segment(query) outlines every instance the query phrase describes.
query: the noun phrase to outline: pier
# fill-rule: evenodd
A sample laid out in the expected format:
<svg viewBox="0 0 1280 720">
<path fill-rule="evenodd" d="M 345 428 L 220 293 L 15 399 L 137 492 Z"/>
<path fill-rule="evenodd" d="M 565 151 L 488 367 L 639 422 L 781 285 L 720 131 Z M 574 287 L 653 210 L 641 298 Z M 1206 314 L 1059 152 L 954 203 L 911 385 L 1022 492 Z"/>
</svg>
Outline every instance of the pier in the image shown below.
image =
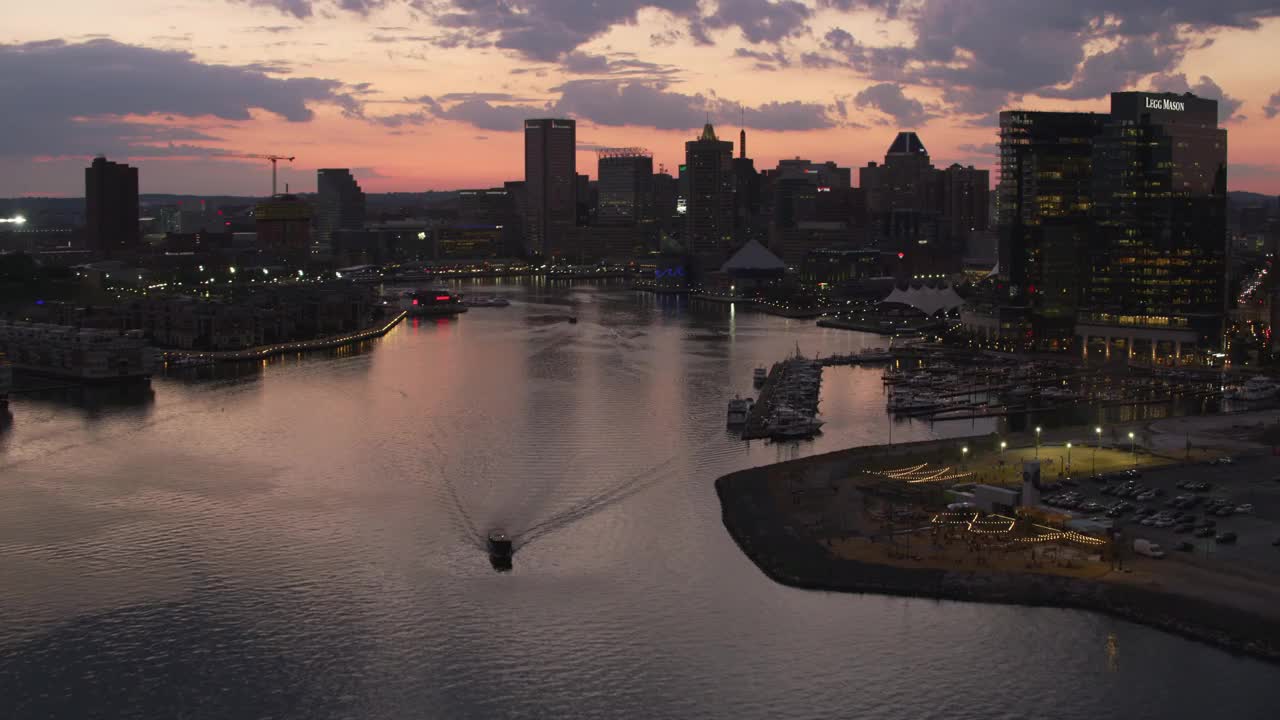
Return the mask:
<svg viewBox="0 0 1280 720">
<path fill-rule="evenodd" d="M 790 439 L 808 438 L 817 433 L 820 423 L 815 423 L 819 403 L 822 362 L 803 358 L 797 351 L 797 356 L 774 364 L 749 415 L 743 431 L 744 440 L 779 437 Z M 787 428 L 787 421 L 793 422 L 792 429 Z M 784 406 L 790 409 L 790 413 L 780 410 Z M 796 424 L 808 429 L 795 429 Z M 809 375 L 816 370 L 816 376 Z"/>
<path fill-rule="evenodd" d="M 235 351 L 199 351 L 167 350 L 163 351 L 166 362 L 178 359 L 201 360 L 213 362 L 234 362 L 248 360 L 258 360 L 281 354 L 333 348 L 385 335 L 406 317 L 407 313 L 402 311 L 385 324 L 358 332 L 303 341 L 273 344 Z"/>
</svg>

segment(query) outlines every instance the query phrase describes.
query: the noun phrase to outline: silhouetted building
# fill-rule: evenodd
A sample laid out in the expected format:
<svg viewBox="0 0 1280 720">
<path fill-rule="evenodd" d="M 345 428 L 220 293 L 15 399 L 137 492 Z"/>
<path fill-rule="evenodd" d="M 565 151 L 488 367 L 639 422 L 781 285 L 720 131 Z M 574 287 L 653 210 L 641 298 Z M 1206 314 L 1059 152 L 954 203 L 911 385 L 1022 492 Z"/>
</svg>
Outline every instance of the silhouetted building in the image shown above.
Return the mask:
<svg viewBox="0 0 1280 720">
<path fill-rule="evenodd" d="M 280 194 L 259 203 L 255 211 L 258 248 L 280 260 L 295 266 L 306 264 L 311 250 L 311 237 L 312 209 L 306 202 L 291 194 Z"/>
<path fill-rule="evenodd" d="M 687 188 L 686 202 L 684 247 L 693 257 L 699 270 L 709 271 L 720 267 L 733 249 L 733 219 L 734 209 L 732 155 L 733 142 L 718 140 L 712 125 L 708 122 L 698 138 L 685 143 Z"/>
<path fill-rule="evenodd" d="M 1005 281 L 1000 302 L 1000 335 L 1039 349 L 1063 349 L 1071 337 L 1087 268 L 1085 242 L 1089 231 L 1093 173 L 1093 142 L 1101 132 L 1107 116 L 1090 113 L 1005 111 L 1000 113 L 1000 171 L 997 199 L 1000 272 Z"/>
<path fill-rule="evenodd" d="M 125 164 L 112 162 L 98 156 L 85 171 L 86 225 L 86 246 L 92 253 L 107 257 L 131 253 L 136 250 L 140 241 L 138 169 Z"/>
<path fill-rule="evenodd" d="M 887 152 L 883 164 L 871 163 L 860 169 L 860 185 L 864 192 L 873 241 L 882 248 L 905 254 L 906 266 L 917 272 L 946 271 L 950 260 L 939 247 L 941 208 L 937 172 L 923 143 L 915 132 L 899 132 Z M 958 268 L 958 256 L 953 263 Z"/>
<path fill-rule="evenodd" d="M 659 245 L 673 240 L 683 232 L 683 215 L 678 211 L 679 189 L 679 182 L 667 172 L 658 172 L 653 177 L 654 215 L 658 229 Z"/>
<path fill-rule="evenodd" d="M 598 161 L 598 203 L 592 231 L 600 245 L 600 253 L 603 257 L 620 260 L 635 257 L 657 248 L 657 223 L 654 211 L 654 177 L 651 153 L 641 148 L 615 148 L 600 151 Z"/>
<path fill-rule="evenodd" d="M 576 122 L 570 119 L 530 119 L 525 121 L 525 249 L 527 253 L 548 256 L 564 255 L 565 245 L 577 220 L 576 155 Z"/>
<path fill-rule="evenodd" d="M 503 188 L 467 189 L 459 191 L 459 223 L 465 225 L 487 224 L 497 227 L 501 232 L 502 240 L 498 252 L 498 256 L 513 257 L 519 254 L 522 240 L 522 227 L 520 207 L 518 196 L 522 193 L 523 183 L 508 182 Z"/>
<path fill-rule="evenodd" d="M 317 194 L 315 204 L 316 241 L 327 246 L 331 246 L 333 233 L 338 230 L 359 230 L 363 228 L 366 214 L 365 194 L 348 169 L 318 169 L 317 174 Z"/>
</svg>

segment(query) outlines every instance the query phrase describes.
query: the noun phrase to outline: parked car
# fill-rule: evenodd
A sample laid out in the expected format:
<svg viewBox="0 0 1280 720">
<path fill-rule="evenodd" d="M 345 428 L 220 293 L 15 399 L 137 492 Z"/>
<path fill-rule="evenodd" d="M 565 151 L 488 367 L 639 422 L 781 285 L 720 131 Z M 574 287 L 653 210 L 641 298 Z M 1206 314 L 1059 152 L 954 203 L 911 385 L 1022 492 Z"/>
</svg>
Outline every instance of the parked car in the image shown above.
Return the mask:
<svg viewBox="0 0 1280 720">
<path fill-rule="evenodd" d="M 1192 552 L 1194 549 L 1194 545 L 1189 542 L 1184 541 L 1179 543 L 1175 546 L 1175 549 L 1182 552 Z"/>
<path fill-rule="evenodd" d="M 1235 532 L 1224 532 L 1218 534 L 1215 538 L 1216 542 L 1222 544 L 1231 544 L 1236 542 L 1237 536 Z"/>
<path fill-rule="evenodd" d="M 1214 528 L 1210 527 L 1200 527 L 1193 533 L 1196 538 L 1205 538 L 1212 537 L 1216 534 Z"/>
<path fill-rule="evenodd" d="M 1194 526 L 1190 524 L 1178 524 L 1174 529 L 1175 534 L 1186 534 L 1192 531 Z"/>
</svg>

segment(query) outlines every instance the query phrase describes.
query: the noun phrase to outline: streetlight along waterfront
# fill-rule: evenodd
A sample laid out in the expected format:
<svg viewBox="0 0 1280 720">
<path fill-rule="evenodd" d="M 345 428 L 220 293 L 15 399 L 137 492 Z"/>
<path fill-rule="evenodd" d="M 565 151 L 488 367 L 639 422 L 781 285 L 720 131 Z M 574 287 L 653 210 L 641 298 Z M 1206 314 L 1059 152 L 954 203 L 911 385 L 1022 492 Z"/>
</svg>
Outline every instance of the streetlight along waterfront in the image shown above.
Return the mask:
<svg viewBox="0 0 1280 720">
<path fill-rule="evenodd" d="M 1067 455 L 1066 460 L 1066 465 L 1065 469 L 1068 476 L 1070 476 L 1071 460 L 1071 455 L 1072 443 L 1068 441 L 1066 444 Z"/>
<path fill-rule="evenodd" d="M 1101 426 L 1097 426 L 1095 429 L 1095 434 L 1096 440 L 1093 452 L 1093 462 L 1092 460 L 1093 467 L 1092 474 L 1095 478 L 1097 476 L 1096 467 L 1096 462 L 1097 452 L 1100 446 L 1102 430 Z"/>
<path fill-rule="evenodd" d="M 1036 440 L 1036 458 L 1039 459 L 1040 439 L 1042 430 L 1041 426 L 1035 426 Z"/>
</svg>

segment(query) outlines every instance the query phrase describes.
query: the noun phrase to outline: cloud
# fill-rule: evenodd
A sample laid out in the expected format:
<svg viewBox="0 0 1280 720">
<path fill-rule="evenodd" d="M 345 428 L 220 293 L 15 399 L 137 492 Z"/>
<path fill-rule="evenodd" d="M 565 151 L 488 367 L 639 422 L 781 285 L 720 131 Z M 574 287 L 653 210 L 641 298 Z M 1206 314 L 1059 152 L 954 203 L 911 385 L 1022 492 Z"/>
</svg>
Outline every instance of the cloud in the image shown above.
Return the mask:
<svg viewBox="0 0 1280 720">
<path fill-rule="evenodd" d="M 630 54 L 620 53 L 610 56 L 593 54 L 581 51 L 574 51 L 565 54 L 560 61 L 560 69 L 572 74 L 587 75 L 642 76 L 650 78 L 677 74 L 678 70 L 672 66 L 639 60 Z"/>
<path fill-rule="evenodd" d="M 734 52 L 735 57 L 755 60 L 754 68 L 762 70 L 771 71 L 781 68 L 789 67 L 791 63 L 790 59 L 784 51 L 778 50 L 772 53 L 741 48 L 736 48 Z"/>
<path fill-rule="evenodd" d="M 670 90 L 661 82 L 606 80 L 572 80 L 555 89 L 562 95 L 551 107 L 557 113 L 571 115 L 598 125 L 615 126 L 641 126 L 664 130 L 685 130 L 700 127 L 709 116 L 716 123 L 734 124 L 743 118 L 747 126 L 761 130 L 784 130 L 801 131 L 832 127 L 837 124 L 825 105 L 800 101 L 772 102 L 753 107 L 703 94 L 687 94 Z"/>
<path fill-rule="evenodd" d="M 184 139 L 203 140 L 212 138 L 149 121 L 153 117 L 172 125 L 172 118 L 215 117 L 236 122 L 251 119 L 250 109 L 263 109 L 295 123 L 313 119 L 312 103 L 335 103 L 350 112 L 358 112 L 358 103 L 334 80 L 307 77 L 278 79 L 252 67 L 203 64 L 188 52 L 147 48 L 103 40 L 74 43 L 54 40 L 0 46 L 0 80 L 6 95 L 24 99 L 5 108 L 6 132 L 0 134 L 0 155 L 81 155 L 102 152 L 139 152 L 142 145 Z"/>
<path fill-rule="evenodd" d="M 715 12 L 698 20 L 704 27 L 714 29 L 738 28 L 749 42 L 754 44 L 765 43 L 774 43 L 806 30 L 805 22 L 812 16 L 812 8 L 795 0 L 718 0 Z"/>
<path fill-rule="evenodd" d="M 1280 17 L 1280 6 L 1272 0 L 1129 0 L 1121 4 L 1108 0 L 1076 0 L 1070 3 L 1039 3 L 1022 0 L 932 0 L 902 5 L 850 0 L 824 0 L 823 5 L 840 10 L 871 9 L 886 17 L 893 11 L 910 29 L 914 39 L 898 45 L 867 45 L 842 28 L 833 28 L 822 37 L 821 52 L 801 59 L 807 67 L 824 67 L 834 60 L 877 80 L 937 87 L 956 102 L 953 111 L 987 116 L 1014 96 L 1031 95 L 1069 99 L 1095 98 L 1137 83 L 1148 74 L 1175 72 L 1189 50 L 1204 47 L 1212 31 L 1222 28 L 1257 29 L 1262 19 Z M 976 99 L 992 103 L 979 108 Z"/>
<path fill-rule="evenodd" d="M 901 85 L 887 82 L 870 86 L 857 94 L 853 99 L 857 103 L 874 108 L 891 117 L 899 127 L 908 128 L 918 127 L 928 120 L 931 116 L 920 101 L 906 96 Z"/>
<path fill-rule="evenodd" d="M 233 0 L 231 1 L 252 6 L 273 8 L 281 13 L 300 19 L 305 19 L 313 16 L 313 0 Z"/>
<path fill-rule="evenodd" d="M 642 8 L 664 10 L 676 15 L 690 17 L 698 12 L 698 0 L 612 0 L 605 2 L 585 0 L 442 0 L 438 2 L 419 2 L 414 5 L 429 15 L 435 24 L 453 31 L 470 33 L 477 42 L 515 51 L 527 58 L 544 61 L 556 61 L 563 55 L 602 35 L 616 25 L 633 24 Z"/>
<path fill-rule="evenodd" d="M 1219 122 L 1225 122 L 1242 119 L 1235 114 L 1244 102 L 1229 95 L 1208 76 L 1203 76 L 1194 84 L 1190 84 L 1187 77 L 1184 73 L 1155 75 L 1151 80 L 1151 89 L 1158 92 L 1191 93 L 1203 98 L 1218 100 Z"/>
<path fill-rule="evenodd" d="M 1264 113 L 1267 118 L 1273 118 L 1280 114 L 1280 91 L 1279 91 L 1270 97 L 1263 109 L 1264 109 Z"/>
<path fill-rule="evenodd" d="M 316 0 L 230 0 L 231 2 L 253 6 L 271 8 L 283 14 L 300 19 L 306 19 L 313 16 L 317 7 L 327 4 Z M 367 15 L 371 12 L 388 4 L 391 0 L 332 0 L 331 5 L 338 9 L 362 15 Z"/>
</svg>

